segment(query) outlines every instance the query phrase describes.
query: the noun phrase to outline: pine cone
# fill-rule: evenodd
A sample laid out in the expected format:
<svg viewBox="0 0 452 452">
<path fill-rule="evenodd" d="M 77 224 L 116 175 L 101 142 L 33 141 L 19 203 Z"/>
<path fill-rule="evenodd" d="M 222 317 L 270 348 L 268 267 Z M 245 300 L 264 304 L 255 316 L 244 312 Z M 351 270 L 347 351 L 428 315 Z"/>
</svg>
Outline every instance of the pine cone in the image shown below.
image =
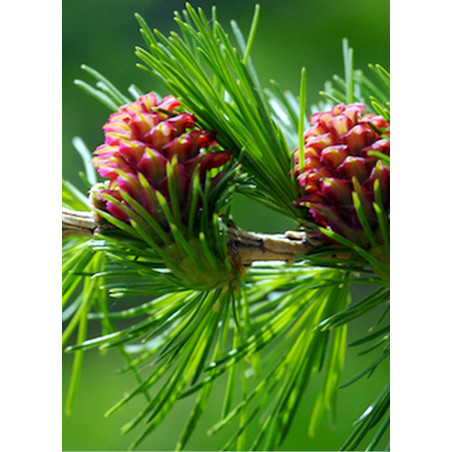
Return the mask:
<svg viewBox="0 0 452 452">
<path fill-rule="evenodd" d="M 121 107 L 118 112 L 112 114 L 103 128 L 105 133 L 105 142 L 95 150 L 93 162 L 100 175 L 110 180 L 106 188 L 98 190 L 95 196 L 102 201 L 102 194 L 108 194 L 120 202 L 119 206 L 109 201 L 104 202 L 106 210 L 115 217 L 124 221 L 130 220 L 126 209 L 121 209 L 120 204 L 131 208 L 124 198 L 124 194 L 129 195 L 143 207 L 167 230 L 168 226 L 156 196 L 156 192 L 161 192 L 173 212 L 176 208 L 181 213 L 182 221 L 186 223 L 192 194 L 191 188 L 194 174 L 198 174 L 201 188 L 205 185 L 207 171 L 221 166 L 229 160 L 231 154 L 227 151 L 221 151 L 215 139 L 215 132 L 202 130 L 197 123 L 195 115 L 180 111 L 180 103 L 171 95 L 158 102 L 156 94 L 150 93 L 142 96 L 136 101 Z M 170 188 L 168 182 L 168 171 L 172 171 L 178 205 L 171 205 Z M 211 188 L 221 177 L 221 173 L 211 181 Z"/>
<path fill-rule="evenodd" d="M 298 148 L 294 150 L 295 164 L 295 175 L 300 185 L 300 197 L 297 202 L 300 207 L 309 209 L 311 220 L 320 226 L 327 227 L 358 244 L 365 247 L 370 245 L 357 214 L 351 193 L 355 192 L 358 196 L 367 220 L 372 230 L 377 231 L 377 219 L 373 206 L 375 199 L 375 182 L 378 181 L 384 212 L 389 216 L 389 170 L 378 157 L 369 155 L 369 151 L 377 151 L 388 156 L 390 151 L 389 134 L 389 124 L 383 117 L 371 114 L 364 114 L 365 108 L 363 104 L 356 103 L 348 105 L 336 105 L 329 111 L 312 114 L 310 118 L 310 127 L 304 132 L 304 169 L 300 173 Z"/>
</svg>

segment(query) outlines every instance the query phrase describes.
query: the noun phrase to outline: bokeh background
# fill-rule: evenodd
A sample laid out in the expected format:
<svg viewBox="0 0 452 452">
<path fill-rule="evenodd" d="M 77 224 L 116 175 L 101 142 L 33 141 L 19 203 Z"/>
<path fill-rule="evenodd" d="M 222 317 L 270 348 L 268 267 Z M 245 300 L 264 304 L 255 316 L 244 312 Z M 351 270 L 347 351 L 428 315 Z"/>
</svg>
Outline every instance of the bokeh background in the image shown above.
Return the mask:
<svg viewBox="0 0 452 452">
<path fill-rule="evenodd" d="M 152 28 L 157 28 L 165 34 L 177 28 L 172 19 L 174 10 L 182 10 L 186 1 L 164 0 L 63 0 L 63 54 L 62 83 L 63 93 L 62 176 L 82 189 L 78 176 L 83 164 L 72 145 L 73 136 L 81 136 L 88 148 L 94 150 L 103 140 L 102 126 L 108 117 L 110 111 L 73 84 L 74 79 L 90 80 L 80 66 L 86 64 L 98 70 L 124 91 L 133 82 L 144 91 L 161 90 L 147 75 L 136 68 L 135 45 L 143 45 L 134 13 L 139 12 Z M 379 63 L 389 70 L 389 0 L 261 0 L 261 17 L 252 53 L 253 63 L 264 86 L 273 78 L 284 89 L 298 93 L 300 67 L 306 66 L 308 78 L 308 105 L 319 101 L 318 92 L 333 74 L 342 74 L 342 38 L 347 37 L 355 52 L 355 67 L 365 69 L 368 63 Z M 63 415 L 63 450 L 126 450 L 133 437 L 120 435 L 119 430 L 141 407 L 140 399 L 106 419 L 102 415 L 135 383 L 129 375 L 115 376 L 114 372 L 124 364 L 115 352 L 109 352 L 106 356 L 91 352 L 86 354 L 80 388 L 73 412 L 70 417 Z M 319 434 L 314 438 L 308 437 L 306 427 L 320 381 L 315 379 L 299 410 L 291 433 L 283 445 L 282 450 L 335 450 L 340 446 L 363 407 L 377 395 L 387 377 L 388 363 L 384 363 L 369 381 L 361 381 L 341 390 L 335 424 L 326 415 Z M 244 228 L 266 232 L 280 232 L 292 226 L 287 220 L 242 197 L 235 197 L 233 207 L 235 222 Z M 178 405 L 159 428 L 137 450 L 172 450 L 189 413 L 192 400 L 188 399 Z M 248 31 L 254 8 L 255 0 L 191 1 L 192 6 L 201 6 L 209 16 L 211 6 L 216 5 L 221 23 L 227 28 L 231 19 L 235 19 L 244 33 Z M 201 424 L 187 446 L 191 450 L 217 450 L 227 441 L 228 429 L 215 436 L 209 438 L 204 432 L 217 419 L 221 404 L 221 384 L 219 384 Z M 373 355 L 359 356 L 353 350 L 348 354 L 344 380 L 349 379 L 371 362 Z M 361 336 L 374 319 L 369 317 L 351 327 L 350 341 Z M 72 357 L 65 355 L 63 359 L 63 391 L 67 390 Z"/>
</svg>

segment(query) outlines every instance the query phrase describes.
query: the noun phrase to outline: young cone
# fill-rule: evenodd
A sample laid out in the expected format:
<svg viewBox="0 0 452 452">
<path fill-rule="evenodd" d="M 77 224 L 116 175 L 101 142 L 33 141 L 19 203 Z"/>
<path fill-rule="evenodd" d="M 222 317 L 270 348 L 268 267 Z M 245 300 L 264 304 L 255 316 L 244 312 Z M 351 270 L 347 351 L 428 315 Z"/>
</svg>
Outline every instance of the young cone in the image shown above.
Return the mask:
<svg viewBox="0 0 452 452">
<path fill-rule="evenodd" d="M 378 243 L 382 239 L 378 237 L 378 220 L 374 207 L 375 202 L 383 204 L 379 207 L 388 217 L 389 213 L 389 170 L 379 157 L 369 151 L 374 151 L 389 156 L 390 151 L 389 134 L 389 124 L 383 117 L 371 114 L 364 114 L 366 108 L 360 102 L 348 105 L 335 105 L 331 110 L 313 114 L 310 118 L 310 127 L 304 132 L 304 166 L 300 169 L 299 152 L 298 148 L 294 150 L 295 166 L 295 175 L 299 183 L 300 197 L 297 202 L 300 207 L 309 209 L 309 213 L 313 222 L 323 227 L 328 227 L 360 246 L 369 248 L 372 242 Z M 361 219 L 356 206 L 361 210 Z M 373 237 L 368 237 L 371 230 Z"/>
<path fill-rule="evenodd" d="M 207 172 L 214 168 L 218 168 L 229 160 L 230 154 L 226 151 L 218 151 L 218 144 L 215 140 L 215 132 L 200 129 L 196 122 L 195 116 L 186 112 L 180 112 L 180 103 L 172 96 L 168 96 L 159 102 L 153 92 L 140 97 L 137 101 L 121 107 L 118 112 L 112 114 L 103 128 L 105 133 L 105 143 L 98 147 L 94 153 L 93 163 L 101 175 L 109 180 L 108 187 L 97 190 L 97 199 L 104 202 L 105 209 L 113 216 L 124 221 L 130 220 L 128 210 L 133 208 L 127 200 L 129 196 L 139 203 L 165 230 L 169 230 L 169 224 L 163 213 L 157 192 L 163 196 L 172 212 L 180 216 L 183 224 L 187 225 L 192 193 L 193 179 L 196 174 L 199 179 L 200 187 L 204 187 Z M 217 178 L 211 181 L 211 187 L 222 177 L 220 173 Z M 117 202 L 106 200 L 104 194 L 113 197 Z"/>
</svg>

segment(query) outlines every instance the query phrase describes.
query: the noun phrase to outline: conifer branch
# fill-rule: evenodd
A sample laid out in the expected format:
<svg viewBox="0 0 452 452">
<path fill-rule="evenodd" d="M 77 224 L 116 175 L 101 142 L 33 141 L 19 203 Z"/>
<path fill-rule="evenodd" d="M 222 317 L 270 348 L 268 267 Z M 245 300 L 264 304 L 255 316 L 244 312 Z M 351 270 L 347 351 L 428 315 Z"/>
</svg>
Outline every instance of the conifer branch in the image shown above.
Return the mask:
<svg viewBox="0 0 452 452">
<path fill-rule="evenodd" d="M 108 411 L 108 416 L 139 394 L 152 391 L 143 410 L 121 430 L 124 434 L 146 420 L 144 429 L 130 447 L 132 451 L 165 417 L 179 399 L 198 392 L 194 407 L 175 450 L 183 450 L 206 408 L 213 383 L 223 374 L 228 374 L 221 419 L 209 431 L 214 432 L 239 418 L 239 424 L 222 449 L 274 450 L 283 445 L 301 401 L 314 374 L 323 370 L 323 380 L 309 423 L 310 435 L 318 431 L 323 411 L 335 411 L 338 390 L 372 373 L 389 355 L 389 74 L 378 65 L 372 69 L 384 86 L 378 88 L 353 66 L 353 52 L 344 39 L 345 78 L 336 76 L 325 85 L 324 100 L 315 107 L 305 130 L 306 76 L 303 68 L 299 100 L 274 85 L 272 90 L 263 90 L 249 58 L 259 13 L 258 5 L 247 41 L 235 22 L 230 23 L 239 48 L 235 47 L 212 11 L 212 20 L 188 4 L 182 14 L 174 13 L 181 32 L 166 37 L 137 16 L 147 48 L 135 49 L 145 69 L 169 94 L 164 98 L 132 88 L 132 100 L 94 69 L 83 67 L 97 82 L 94 87 L 80 80 L 75 83 L 115 112 L 104 126 L 105 140 L 93 153 L 77 138 L 73 143 L 86 165 L 82 181 L 91 188 L 89 198 L 69 183 L 63 181 L 63 206 L 62 231 L 63 238 L 86 237 L 63 242 L 63 319 L 66 323 L 63 343 L 77 330 L 77 341 L 64 350 L 76 353 L 68 399 L 73 402 L 84 350 L 118 348 L 128 361 L 123 371 L 132 371 L 139 384 Z M 266 235 L 242 230 L 224 217 L 235 189 L 294 220 L 307 230 Z M 357 450 L 370 430 L 376 430 L 365 450 L 375 450 L 389 426 L 389 384 L 356 422 L 341 450 Z M 382 352 L 370 365 L 344 384 L 341 380 L 347 346 L 365 345 L 361 354 L 380 348 Z M 378 307 L 385 311 L 365 336 L 348 345 L 347 324 Z M 117 311 L 109 300 L 146 295 L 146 300 Z M 354 301 L 350 287 L 355 283 L 376 285 L 369 295 Z M 101 322 L 102 335 L 88 338 L 87 325 L 90 320 Z M 248 438 L 254 416 L 260 417 L 259 431 L 248 448 Z M 242 392 L 238 405 L 233 406 L 240 380 Z M 105 181 L 98 184 L 96 171 Z M 294 265 L 278 265 L 274 260 Z"/>
<path fill-rule="evenodd" d="M 325 244 L 320 239 L 314 238 L 303 232 L 293 231 L 288 231 L 283 234 L 264 234 L 242 230 L 236 226 L 228 226 L 226 233 L 226 238 L 228 250 L 233 259 L 244 266 L 250 265 L 256 261 L 290 261 L 294 260 L 301 255 L 306 254 L 316 248 Z M 62 216 L 62 239 L 74 236 L 92 236 L 102 231 L 104 227 L 99 224 L 92 212 L 63 209 Z"/>
</svg>

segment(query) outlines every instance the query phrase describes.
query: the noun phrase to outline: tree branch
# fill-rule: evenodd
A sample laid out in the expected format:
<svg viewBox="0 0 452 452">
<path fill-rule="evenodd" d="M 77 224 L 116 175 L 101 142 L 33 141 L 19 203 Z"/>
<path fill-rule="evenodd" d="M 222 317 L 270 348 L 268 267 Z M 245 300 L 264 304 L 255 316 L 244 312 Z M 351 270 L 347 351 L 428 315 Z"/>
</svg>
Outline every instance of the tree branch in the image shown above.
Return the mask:
<svg viewBox="0 0 452 452">
<path fill-rule="evenodd" d="M 75 211 L 63 208 L 62 211 L 62 239 L 72 236 L 90 236 L 94 234 L 99 225 L 91 212 L 83 211 Z"/>
<path fill-rule="evenodd" d="M 256 261 L 267 261 L 271 260 L 288 261 L 294 260 L 301 255 L 306 254 L 315 248 L 325 244 L 321 240 L 312 238 L 304 232 L 288 231 L 284 234 L 264 234 L 245 231 L 235 226 L 228 226 L 226 233 L 227 246 L 230 252 L 242 265 L 246 266 L 251 264 Z M 73 236 L 92 236 L 101 231 L 102 227 L 97 221 L 91 212 L 63 209 L 62 220 L 62 239 Z"/>
<path fill-rule="evenodd" d="M 249 265 L 256 261 L 266 261 L 271 260 L 290 261 L 294 260 L 301 255 L 305 254 L 324 243 L 319 240 L 310 238 L 305 232 L 288 231 L 284 234 L 264 234 L 245 231 L 236 227 L 228 227 L 226 234 L 228 248 L 233 254 L 237 255 L 242 265 Z"/>
</svg>

